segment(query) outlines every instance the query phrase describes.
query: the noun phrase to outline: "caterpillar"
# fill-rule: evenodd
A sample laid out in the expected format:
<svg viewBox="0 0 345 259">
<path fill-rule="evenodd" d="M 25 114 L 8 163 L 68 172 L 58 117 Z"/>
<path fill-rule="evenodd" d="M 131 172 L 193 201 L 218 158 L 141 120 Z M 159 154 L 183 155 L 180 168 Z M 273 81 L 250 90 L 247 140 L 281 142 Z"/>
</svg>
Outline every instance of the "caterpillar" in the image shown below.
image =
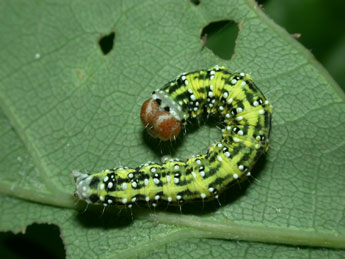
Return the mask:
<svg viewBox="0 0 345 259">
<path fill-rule="evenodd" d="M 182 206 L 184 202 L 218 199 L 220 193 L 233 183 L 248 178 L 250 171 L 260 156 L 268 150 L 269 139 L 271 128 L 272 106 L 255 84 L 250 75 L 243 73 L 232 73 L 224 67 L 215 66 L 210 69 L 181 74 L 174 80 L 169 82 L 160 89 L 153 91 L 151 98 L 144 102 L 141 111 L 141 119 L 148 132 L 153 136 L 164 141 L 174 139 L 178 136 L 181 130 L 194 118 L 200 118 L 204 115 L 217 115 L 222 123 L 222 140 L 210 146 L 206 154 L 193 156 L 184 161 L 177 159 L 170 159 L 161 164 L 151 162 L 143 164 L 135 168 L 122 167 L 106 170 L 92 174 L 88 174 L 77 171 L 73 172 L 76 188 L 75 195 L 80 199 L 93 204 L 114 205 L 120 207 L 132 207 L 134 203 L 142 203 L 155 207 L 161 202 Z"/>
</svg>

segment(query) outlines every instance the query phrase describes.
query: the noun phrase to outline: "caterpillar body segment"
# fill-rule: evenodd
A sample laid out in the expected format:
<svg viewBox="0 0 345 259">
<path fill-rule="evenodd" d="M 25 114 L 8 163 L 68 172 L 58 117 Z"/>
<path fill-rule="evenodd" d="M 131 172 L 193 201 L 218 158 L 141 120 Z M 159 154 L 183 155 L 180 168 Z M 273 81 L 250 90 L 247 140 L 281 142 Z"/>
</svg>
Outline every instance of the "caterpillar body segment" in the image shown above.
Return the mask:
<svg viewBox="0 0 345 259">
<path fill-rule="evenodd" d="M 203 70 L 179 75 L 177 79 L 169 82 L 162 88 L 154 91 L 151 98 L 143 103 L 140 117 L 147 130 L 151 135 L 164 141 L 176 138 L 187 122 L 193 118 L 200 118 L 206 114 L 217 115 L 222 122 L 222 139 L 210 147 L 206 154 L 191 157 L 184 161 L 177 159 L 172 159 L 160 164 L 150 162 L 132 169 L 127 167 L 110 169 L 98 173 L 88 174 L 74 171 L 74 176 L 76 184 L 76 194 L 78 198 L 89 203 L 132 207 L 133 203 L 143 203 L 155 207 L 162 201 L 177 205 L 198 200 L 217 199 L 219 194 L 235 181 L 241 180 L 249 176 L 252 168 L 261 155 L 267 151 L 271 126 L 272 107 L 268 100 L 256 86 L 252 78 L 247 74 L 230 72 L 223 67 L 215 66 L 208 70 Z"/>
</svg>

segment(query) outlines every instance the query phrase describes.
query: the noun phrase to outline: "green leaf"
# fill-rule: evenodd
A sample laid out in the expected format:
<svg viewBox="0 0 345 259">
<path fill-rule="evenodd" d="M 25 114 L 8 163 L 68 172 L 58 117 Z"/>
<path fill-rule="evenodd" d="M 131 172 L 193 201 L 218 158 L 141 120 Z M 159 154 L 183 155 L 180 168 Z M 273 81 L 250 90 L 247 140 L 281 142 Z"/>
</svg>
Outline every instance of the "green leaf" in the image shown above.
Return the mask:
<svg viewBox="0 0 345 259">
<path fill-rule="evenodd" d="M 345 248 L 345 116 L 344 94 L 329 75 L 302 46 L 265 16 L 253 1 L 203 1 L 197 6 L 188 1 L 24 1 L 14 0 L 0 3 L 0 109 L 0 194 L 0 230 L 22 231 L 33 222 L 46 222 L 59 225 L 68 257 L 131 257 L 135 256 L 208 257 L 331 257 L 344 256 L 344 251 L 331 248 Z M 140 106 L 152 91 L 182 72 L 208 68 L 215 64 L 224 65 L 234 71 L 249 72 L 274 106 L 270 150 L 257 168 L 254 181 L 230 198 L 231 190 L 222 197 L 222 207 L 210 204 L 182 207 L 182 213 L 162 211 L 133 211 L 133 221 L 130 212 L 105 211 L 89 208 L 85 214 L 74 210 L 72 169 L 79 169 L 91 172 L 120 165 L 135 166 L 148 160 L 159 161 L 161 156 L 145 137 L 139 117 Z M 200 32 L 208 23 L 224 19 L 233 20 L 241 24 L 233 58 L 229 61 L 220 60 L 210 51 L 201 48 Z M 207 146 L 219 137 L 218 129 L 204 126 L 186 136 L 172 151 L 175 156 L 184 158 L 192 153 L 205 152 Z M 112 51 L 104 57 L 97 43 L 99 37 L 115 31 L 115 43 Z"/>
</svg>

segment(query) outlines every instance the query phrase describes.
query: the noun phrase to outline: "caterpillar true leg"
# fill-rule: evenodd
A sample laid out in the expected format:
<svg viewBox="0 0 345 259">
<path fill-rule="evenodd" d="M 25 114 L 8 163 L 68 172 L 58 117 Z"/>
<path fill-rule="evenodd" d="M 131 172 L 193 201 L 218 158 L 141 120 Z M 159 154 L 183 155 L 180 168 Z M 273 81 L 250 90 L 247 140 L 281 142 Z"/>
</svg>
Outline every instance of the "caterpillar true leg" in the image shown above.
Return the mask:
<svg viewBox="0 0 345 259">
<path fill-rule="evenodd" d="M 222 139 L 210 147 L 206 154 L 193 156 L 184 161 L 177 159 L 170 159 L 161 164 L 153 163 L 147 163 L 134 168 L 115 168 L 92 174 L 87 174 L 77 171 L 73 173 L 76 184 L 76 194 L 78 198 L 89 203 L 131 207 L 135 203 L 147 204 L 156 207 L 159 202 L 163 201 L 180 206 L 187 201 L 218 199 L 218 195 L 226 189 L 233 182 L 250 176 L 250 171 L 261 155 L 267 151 L 271 125 L 272 107 L 261 91 L 257 88 L 250 76 L 243 73 L 231 73 L 223 67 L 216 66 L 211 69 L 182 74 L 175 80 L 169 82 L 162 88 L 154 91 L 151 98 L 144 102 L 140 115 L 144 126 L 151 135 L 164 141 L 176 138 L 192 118 L 201 118 L 204 114 L 211 115 L 217 115 L 221 121 Z"/>
</svg>

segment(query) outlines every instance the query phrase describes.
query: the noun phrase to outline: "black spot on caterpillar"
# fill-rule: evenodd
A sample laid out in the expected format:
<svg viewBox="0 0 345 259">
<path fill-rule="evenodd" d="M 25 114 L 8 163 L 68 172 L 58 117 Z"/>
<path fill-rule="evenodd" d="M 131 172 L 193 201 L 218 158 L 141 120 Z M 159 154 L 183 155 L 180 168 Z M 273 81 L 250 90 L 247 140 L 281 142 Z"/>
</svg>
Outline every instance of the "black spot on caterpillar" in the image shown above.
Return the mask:
<svg viewBox="0 0 345 259">
<path fill-rule="evenodd" d="M 92 174 L 87 174 L 77 171 L 73 172 L 76 185 L 76 196 L 87 203 L 133 207 L 133 203 L 143 203 L 156 207 L 159 202 L 166 202 L 177 205 L 192 201 L 218 199 L 218 195 L 234 182 L 244 179 L 250 175 L 250 171 L 261 155 L 267 151 L 271 125 L 272 107 L 261 91 L 257 87 L 249 75 L 242 73 L 232 73 L 223 67 L 215 66 L 210 69 L 181 74 L 177 79 L 167 83 L 163 88 L 154 91 L 151 98 L 142 104 L 141 119 L 150 134 L 163 140 L 174 139 L 192 118 L 199 118 L 204 114 L 217 115 L 225 125 L 222 129 L 222 139 L 209 148 L 207 154 L 193 156 L 184 161 L 177 159 L 171 159 L 162 164 L 148 162 L 135 168 L 115 168 Z"/>
</svg>

